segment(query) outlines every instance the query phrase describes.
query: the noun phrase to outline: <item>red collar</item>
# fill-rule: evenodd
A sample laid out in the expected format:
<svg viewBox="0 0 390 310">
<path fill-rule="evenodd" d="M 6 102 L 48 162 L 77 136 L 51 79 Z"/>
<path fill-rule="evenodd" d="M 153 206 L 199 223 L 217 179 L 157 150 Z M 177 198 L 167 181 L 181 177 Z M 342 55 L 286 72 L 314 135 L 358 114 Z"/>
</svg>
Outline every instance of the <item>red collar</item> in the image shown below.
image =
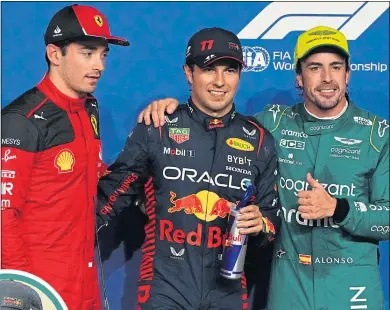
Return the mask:
<svg viewBox="0 0 390 310">
<path fill-rule="evenodd" d="M 74 113 L 81 110 L 85 108 L 86 97 L 81 99 L 69 97 L 58 90 L 58 89 L 52 82 L 49 77 L 47 72 L 41 82 L 36 87 L 42 92 L 54 103 L 65 110 Z"/>
</svg>

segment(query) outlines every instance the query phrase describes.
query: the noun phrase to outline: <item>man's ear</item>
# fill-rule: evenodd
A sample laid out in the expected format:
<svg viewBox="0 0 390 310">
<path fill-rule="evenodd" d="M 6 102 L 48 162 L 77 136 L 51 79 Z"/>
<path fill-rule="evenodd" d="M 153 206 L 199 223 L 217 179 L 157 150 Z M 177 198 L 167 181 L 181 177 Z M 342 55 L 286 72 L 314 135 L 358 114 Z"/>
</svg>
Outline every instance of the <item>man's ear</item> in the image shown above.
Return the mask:
<svg viewBox="0 0 390 310">
<path fill-rule="evenodd" d="M 61 48 L 53 44 L 48 44 L 46 47 L 46 53 L 47 57 L 54 66 L 58 66 L 60 61 L 60 56 L 61 58 L 62 54 Z"/>
<path fill-rule="evenodd" d="M 346 84 L 348 87 L 348 85 L 350 81 L 350 71 L 349 69 L 346 73 Z"/>
<path fill-rule="evenodd" d="M 191 85 L 192 87 L 193 81 L 193 72 L 190 67 L 186 64 L 184 65 L 183 66 L 183 70 L 187 80 L 190 86 Z"/>
<path fill-rule="evenodd" d="M 303 88 L 303 81 L 302 74 L 296 74 L 296 80 L 300 88 Z"/>
</svg>

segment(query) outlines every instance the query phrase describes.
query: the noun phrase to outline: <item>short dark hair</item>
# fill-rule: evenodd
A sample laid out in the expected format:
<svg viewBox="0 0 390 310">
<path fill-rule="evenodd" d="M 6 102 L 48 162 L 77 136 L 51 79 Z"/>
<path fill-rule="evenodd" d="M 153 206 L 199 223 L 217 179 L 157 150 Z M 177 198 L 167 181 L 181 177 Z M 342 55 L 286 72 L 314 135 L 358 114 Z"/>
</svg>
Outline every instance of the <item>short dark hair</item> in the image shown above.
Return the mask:
<svg viewBox="0 0 390 310">
<path fill-rule="evenodd" d="M 193 61 L 189 60 L 187 62 L 186 60 L 186 65 L 189 67 L 192 72 L 194 72 L 194 68 L 195 64 Z M 241 71 L 243 66 L 242 65 L 242 64 L 237 61 L 232 60 L 230 64 L 237 63 L 237 67 L 235 68 L 237 68 Z M 207 65 L 210 66 L 214 64 L 209 64 L 211 65 Z"/>
<path fill-rule="evenodd" d="M 187 61 L 185 64 L 189 67 L 192 72 L 194 72 L 194 69 L 195 63 L 191 61 Z"/>
<path fill-rule="evenodd" d="M 71 41 L 67 40 L 66 41 L 56 42 L 58 43 L 54 44 L 56 46 L 60 48 L 61 48 L 61 52 L 62 56 L 65 56 L 67 52 L 67 47 L 70 45 Z M 45 59 L 48 67 L 48 71 L 50 71 L 50 67 L 51 63 L 47 55 L 47 53 L 45 50 Z"/>
</svg>

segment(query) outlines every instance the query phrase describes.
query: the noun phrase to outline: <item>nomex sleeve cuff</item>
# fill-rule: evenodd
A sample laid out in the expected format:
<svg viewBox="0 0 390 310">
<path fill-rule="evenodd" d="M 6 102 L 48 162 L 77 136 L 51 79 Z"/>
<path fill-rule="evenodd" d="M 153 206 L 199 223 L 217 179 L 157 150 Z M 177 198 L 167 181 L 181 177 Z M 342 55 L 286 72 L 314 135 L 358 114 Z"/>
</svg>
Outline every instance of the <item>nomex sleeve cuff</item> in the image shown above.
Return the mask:
<svg viewBox="0 0 390 310">
<path fill-rule="evenodd" d="M 350 208 L 349 204 L 347 200 L 343 198 L 336 198 L 337 200 L 335 211 L 333 215 L 333 218 L 336 223 L 340 223 L 345 220 L 349 212 Z"/>
</svg>

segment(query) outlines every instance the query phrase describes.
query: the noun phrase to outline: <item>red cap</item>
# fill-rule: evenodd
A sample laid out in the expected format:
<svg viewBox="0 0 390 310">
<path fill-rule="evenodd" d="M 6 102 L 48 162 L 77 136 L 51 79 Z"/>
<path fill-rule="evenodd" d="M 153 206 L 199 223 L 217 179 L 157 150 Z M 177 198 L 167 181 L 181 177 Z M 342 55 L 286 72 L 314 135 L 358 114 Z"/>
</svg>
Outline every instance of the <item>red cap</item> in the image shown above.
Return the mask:
<svg viewBox="0 0 390 310">
<path fill-rule="evenodd" d="M 55 43 L 57 42 L 85 37 L 97 37 L 106 39 L 108 43 L 125 46 L 129 46 L 129 42 L 125 39 L 120 37 L 112 36 L 110 31 L 108 22 L 104 15 L 94 7 L 76 4 L 76 5 L 69 6 L 62 9 L 55 14 L 51 20 L 46 31 L 45 38 L 45 44 Z"/>
</svg>

